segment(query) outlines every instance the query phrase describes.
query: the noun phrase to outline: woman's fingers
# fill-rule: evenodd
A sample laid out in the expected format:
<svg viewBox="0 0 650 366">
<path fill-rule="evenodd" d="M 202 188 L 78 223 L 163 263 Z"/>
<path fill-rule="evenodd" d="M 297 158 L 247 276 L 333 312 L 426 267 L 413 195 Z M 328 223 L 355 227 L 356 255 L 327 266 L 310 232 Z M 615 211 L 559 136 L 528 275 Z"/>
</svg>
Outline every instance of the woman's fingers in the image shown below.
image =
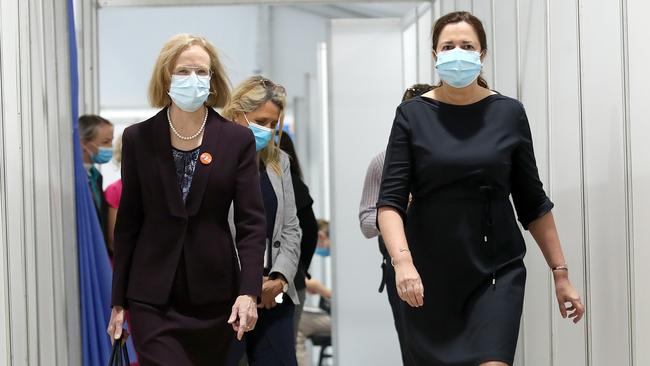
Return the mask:
<svg viewBox="0 0 650 366">
<path fill-rule="evenodd" d="M 234 304 L 231 310 L 231 314 L 228 320 L 229 325 L 230 324 L 234 324 L 237 318 L 237 314 L 238 312 L 237 304 Z"/>
<path fill-rule="evenodd" d="M 401 299 L 406 302 L 412 307 L 418 307 L 423 305 L 423 294 L 421 281 L 420 282 L 419 278 L 405 281 L 398 287 L 398 291 Z"/>
<path fill-rule="evenodd" d="M 410 296 L 412 300 L 412 307 L 417 307 L 419 306 L 417 297 L 416 292 L 416 285 L 412 282 L 411 281 L 409 288 Z"/>
<path fill-rule="evenodd" d="M 584 314 L 585 310 L 585 308 L 580 299 L 579 298 L 577 299 L 573 299 L 571 300 L 572 308 L 575 308 L 574 312 L 573 312 L 571 317 L 574 317 L 573 321 L 574 323 L 578 323 L 582 318 Z"/>
<path fill-rule="evenodd" d="M 423 287 L 421 279 L 417 271 L 413 265 L 404 264 L 404 266 L 396 267 L 396 285 L 398 294 L 401 299 L 406 302 L 412 307 L 419 307 L 423 305 Z"/>
<path fill-rule="evenodd" d="M 418 281 L 415 285 L 414 283 L 413 289 L 417 307 L 419 307 L 423 306 L 424 302 L 423 290 L 422 286 L 421 281 Z"/>
<path fill-rule="evenodd" d="M 119 320 L 116 320 L 115 324 L 114 339 L 116 340 L 120 339 L 122 335 L 122 330 L 123 322 L 121 319 L 117 319 Z"/>
<path fill-rule="evenodd" d="M 572 299 L 560 299 L 559 302 L 560 312 L 563 318 L 567 318 L 572 319 L 574 323 L 578 323 L 582 318 L 586 309 L 579 298 L 574 298 Z"/>
<path fill-rule="evenodd" d="M 249 330 L 248 327 L 248 314 L 247 309 L 243 308 L 240 307 L 239 312 L 239 320 L 240 326 L 237 332 L 237 339 L 240 340 L 242 339 L 245 332 Z"/>
<path fill-rule="evenodd" d="M 565 304 L 563 300 L 561 298 L 558 302 L 559 306 L 559 308 L 561 315 L 563 318 L 567 318 L 567 309 Z"/>
</svg>

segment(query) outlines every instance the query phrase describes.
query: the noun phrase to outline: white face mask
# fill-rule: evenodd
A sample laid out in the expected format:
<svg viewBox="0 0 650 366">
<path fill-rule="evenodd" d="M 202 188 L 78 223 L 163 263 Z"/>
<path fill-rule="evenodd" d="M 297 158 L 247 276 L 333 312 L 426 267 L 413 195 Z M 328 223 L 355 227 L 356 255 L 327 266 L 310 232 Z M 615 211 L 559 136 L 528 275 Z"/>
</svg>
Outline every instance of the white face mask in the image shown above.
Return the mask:
<svg viewBox="0 0 650 366">
<path fill-rule="evenodd" d="M 176 75 L 172 75 L 171 84 L 168 94 L 176 105 L 182 110 L 186 112 L 193 112 L 201 108 L 207 99 L 210 93 L 210 76 L 197 76 L 195 72 L 186 76 Z"/>
</svg>

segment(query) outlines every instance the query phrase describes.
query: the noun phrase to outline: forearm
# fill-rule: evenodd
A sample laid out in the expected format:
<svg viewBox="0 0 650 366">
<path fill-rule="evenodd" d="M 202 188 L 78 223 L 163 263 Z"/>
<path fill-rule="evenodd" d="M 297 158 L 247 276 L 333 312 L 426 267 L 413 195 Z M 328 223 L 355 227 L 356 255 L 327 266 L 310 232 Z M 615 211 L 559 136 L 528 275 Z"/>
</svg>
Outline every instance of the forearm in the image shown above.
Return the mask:
<svg viewBox="0 0 650 366">
<path fill-rule="evenodd" d="M 403 219 L 396 209 L 389 207 L 382 207 L 379 209 L 378 218 L 379 228 L 388 251 L 395 264 L 405 261 L 412 261 L 404 229 Z"/>
<path fill-rule="evenodd" d="M 532 222 L 528 227 L 531 234 L 537 243 L 541 250 L 549 267 L 552 268 L 566 264 L 565 258 L 561 246 L 552 211 L 548 213 Z M 555 271 L 558 272 L 566 272 L 564 271 Z"/>
</svg>

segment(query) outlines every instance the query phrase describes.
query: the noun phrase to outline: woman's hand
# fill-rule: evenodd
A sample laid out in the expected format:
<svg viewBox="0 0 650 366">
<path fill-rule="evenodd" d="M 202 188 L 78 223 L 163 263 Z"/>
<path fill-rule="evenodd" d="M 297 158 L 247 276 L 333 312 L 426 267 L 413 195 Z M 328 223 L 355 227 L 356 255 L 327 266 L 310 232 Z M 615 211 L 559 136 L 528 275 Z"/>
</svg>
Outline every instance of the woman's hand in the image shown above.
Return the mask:
<svg viewBox="0 0 650 366">
<path fill-rule="evenodd" d="M 264 277 L 264 281 L 262 286 L 261 303 L 257 306 L 260 308 L 270 309 L 276 306 L 277 304 L 275 300 L 277 296 L 281 293 L 283 289 L 284 283 L 280 278 L 277 278 L 272 280 L 267 277 Z"/>
<path fill-rule="evenodd" d="M 232 308 L 232 312 L 230 317 L 228 323 L 232 325 L 233 329 L 237 334 L 237 340 L 242 340 L 244 333 L 253 330 L 255 326 L 258 317 L 255 297 L 248 295 L 240 295 L 236 300 Z"/>
<path fill-rule="evenodd" d="M 326 287 L 323 283 L 319 281 L 314 279 L 310 279 L 306 278 L 305 281 L 306 285 L 306 289 L 310 294 L 319 295 L 326 299 L 331 299 L 331 290 Z"/>
<path fill-rule="evenodd" d="M 114 306 L 112 309 L 108 327 L 107 332 L 111 338 L 111 343 L 122 338 L 123 330 L 125 335 L 123 341 L 125 341 L 128 337 L 128 333 L 123 327 L 125 316 L 125 310 L 120 306 Z"/>
<path fill-rule="evenodd" d="M 410 258 L 394 263 L 396 285 L 399 296 L 402 300 L 406 302 L 412 307 L 419 307 L 423 306 L 424 300 L 424 288 L 419 274 Z"/>
<path fill-rule="evenodd" d="M 578 323 L 583 317 L 585 310 L 585 306 L 583 305 L 579 295 L 570 282 L 566 271 L 554 271 L 554 275 L 556 292 L 556 296 L 558 301 L 560 312 L 563 318 L 573 318 L 573 323 Z M 566 307 L 568 303 L 570 306 Z"/>
</svg>

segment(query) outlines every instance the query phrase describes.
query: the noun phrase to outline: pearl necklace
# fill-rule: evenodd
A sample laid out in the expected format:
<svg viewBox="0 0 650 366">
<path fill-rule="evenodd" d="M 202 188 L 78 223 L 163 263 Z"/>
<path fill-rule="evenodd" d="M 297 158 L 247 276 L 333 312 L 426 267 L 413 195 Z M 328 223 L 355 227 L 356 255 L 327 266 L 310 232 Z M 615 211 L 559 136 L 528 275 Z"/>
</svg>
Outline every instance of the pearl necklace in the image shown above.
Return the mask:
<svg viewBox="0 0 650 366">
<path fill-rule="evenodd" d="M 208 115 L 208 111 L 206 107 L 206 109 L 204 119 L 200 128 L 194 135 L 188 137 L 180 135 L 173 125 L 170 117 L 169 108 L 167 110 L 167 116 L 169 125 L 174 135 L 183 140 L 192 140 L 198 137 L 204 130 L 207 121 Z"/>
</svg>

